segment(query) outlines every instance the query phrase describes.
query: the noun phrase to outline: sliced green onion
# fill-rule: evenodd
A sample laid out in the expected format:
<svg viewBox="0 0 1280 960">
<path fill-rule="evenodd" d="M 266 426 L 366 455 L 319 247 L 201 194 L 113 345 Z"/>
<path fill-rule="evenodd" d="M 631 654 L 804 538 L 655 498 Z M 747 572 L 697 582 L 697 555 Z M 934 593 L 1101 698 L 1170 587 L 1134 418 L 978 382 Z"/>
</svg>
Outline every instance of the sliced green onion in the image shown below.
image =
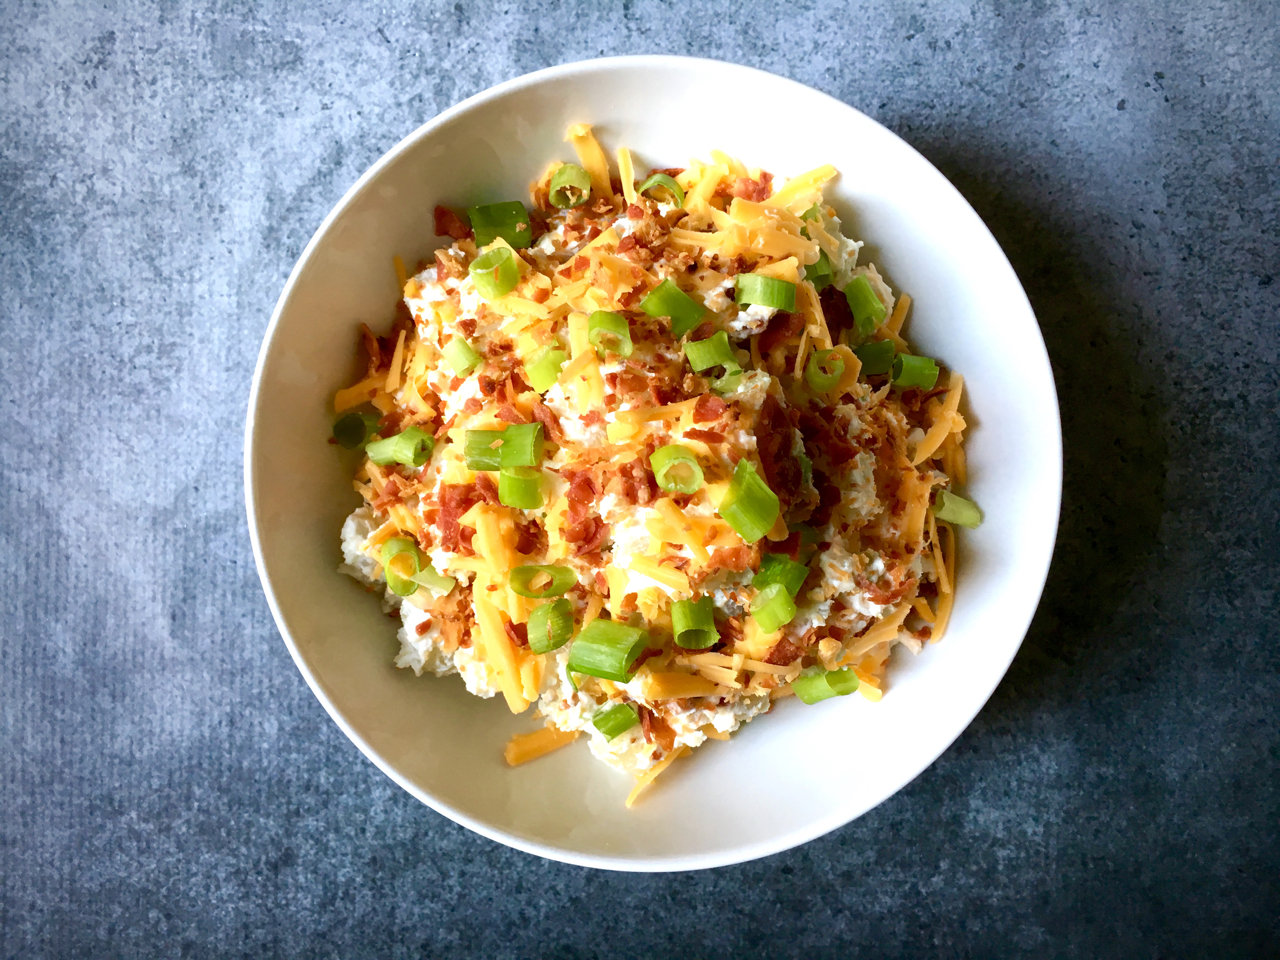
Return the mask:
<svg viewBox="0 0 1280 960">
<path fill-rule="evenodd" d="M 631 704 L 619 703 L 597 712 L 592 719 L 593 725 L 610 740 L 632 728 L 640 722 L 638 712 Z"/>
<path fill-rule="evenodd" d="M 398 435 L 369 443 L 366 448 L 367 456 L 376 464 L 385 466 L 394 463 L 417 467 L 423 466 L 430 457 L 434 448 L 434 437 L 418 426 L 410 426 Z"/>
<path fill-rule="evenodd" d="M 718 513 L 747 543 L 755 543 L 773 527 L 780 513 L 780 503 L 778 498 L 748 460 L 744 458 L 737 463 L 730 485 L 719 506 Z"/>
<path fill-rule="evenodd" d="M 741 305 L 753 304 L 790 312 L 795 309 L 796 284 L 786 281 L 753 273 L 737 274 L 736 281 L 736 301 Z"/>
<path fill-rule="evenodd" d="M 800 464 L 802 473 L 802 485 L 807 486 L 812 484 L 812 462 L 810 458 L 804 454 L 797 454 L 796 457 Z"/>
<path fill-rule="evenodd" d="M 892 370 L 894 364 L 895 346 L 892 340 L 874 340 L 855 348 L 854 353 L 861 361 L 861 375 L 880 375 L 888 373 Z"/>
<path fill-rule="evenodd" d="M 706 649 L 718 641 L 719 635 L 714 622 L 714 604 L 711 597 L 704 597 L 698 600 L 685 599 L 677 601 L 671 605 L 671 614 L 674 640 L 677 645 L 686 649 Z"/>
<path fill-rule="evenodd" d="M 699 341 L 686 342 L 683 348 L 693 370 L 699 373 L 718 366 L 723 366 L 726 376 L 734 372 L 741 372 L 741 367 L 729 342 L 727 332 L 720 330 L 707 339 Z"/>
<path fill-rule="evenodd" d="M 711 390 L 715 393 L 722 396 L 737 389 L 742 373 L 741 369 L 737 369 L 711 381 Z"/>
<path fill-rule="evenodd" d="M 568 358 L 563 350 L 547 346 L 532 362 L 525 365 L 525 377 L 536 392 L 544 393 L 557 383 L 561 370 Z"/>
<path fill-rule="evenodd" d="M 915 387 L 930 391 L 938 381 L 939 368 L 932 358 L 906 354 L 899 354 L 893 362 L 893 384 L 902 388 Z"/>
<path fill-rule="evenodd" d="M 824 393 L 835 387 L 840 381 L 845 369 L 844 360 L 833 350 L 815 350 L 811 356 L 805 369 L 805 380 L 815 392 Z"/>
<path fill-rule="evenodd" d="M 640 304 L 640 309 L 651 317 L 669 317 L 671 321 L 671 332 L 677 338 L 682 337 L 697 326 L 706 312 L 706 308 L 679 288 L 669 277 L 647 294 Z"/>
<path fill-rule="evenodd" d="M 614 312 L 600 310 L 592 312 L 588 321 L 588 341 L 601 357 L 607 352 L 612 352 L 624 358 L 629 357 L 633 350 L 633 344 L 628 323 L 624 315 Z"/>
<path fill-rule="evenodd" d="M 816 221 L 820 220 L 821 214 L 818 203 L 815 203 L 800 215 L 802 220 L 809 220 Z"/>
<path fill-rule="evenodd" d="M 529 647 L 534 653 L 541 654 L 553 651 L 564 645 L 571 637 L 573 625 L 572 607 L 569 600 L 561 598 L 553 601 L 541 604 L 531 611 L 527 623 L 527 632 Z"/>
<path fill-rule="evenodd" d="M 628 682 L 631 678 L 631 667 L 636 659 L 649 643 L 650 638 L 646 631 L 613 621 L 597 618 L 583 628 L 571 645 L 566 670 L 619 682 Z"/>
<path fill-rule="evenodd" d="M 591 188 L 591 180 L 589 175 L 581 166 L 571 163 L 565 163 L 558 168 L 552 176 L 549 185 L 549 200 L 556 208 L 565 209 L 580 206 L 589 199 Z"/>
<path fill-rule="evenodd" d="M 844 292 L 857 326 L 858 331 L 863 339 L 870 337 L 887 315 L 886 307 L 874 291 L 865 275 L 859 275 L 845 287 Z"/>
<path fill-rule="evenodd" d="M 704 475 L 695 453 L 687 447 L 677 444 L 670 444 L 659 448 L 650 457 L 650 465 L 654 473 L 657 484 L 665 491 L 691 494 L 702 488 L 704 481 Z"/>
<path fill-rule="evenodd" d="M 466 430 L 464 434 L 464 456 L 468 468 L 475 471 L 493 471 L 502 467 L 501 452 L 505 431 L 495 430 Z"/>
<path fill-rule="evenodd" d="M 832 283 L 833 269 L 829 258 L 824 250 L 820 250 L 818 259 L 815 263 L 805 266 L 805 279 L 812 283 L 816 291 L 820 291 Z"/>
<path fill-rule="evenodd" d="M 471 207 L 468 212 L 477 247 L 485 247 L 501 236 L 512 248 L 523 248 L 531 245 L 532 235 L 528 214 L 523 204 L 518 201 L 510 201 Z"/>
<path fill-rule="evenodd" d="M 982 510 L 972 501 L 945 490 L 941 490 L 938 494 L 934 514 L 936 518 L 971 529 L 980 525 L 983 519 Z"/>
<path fill-rule="evenodd" d="M 783 585 L 791 597 L 796 597 L 809 573 L 809 568 L 805 565 L 797 562 L 782 554 L 764 554 L 761 559 L 759 570 L 753 576 L 752 585 L 759 590 L 776 583 Z"/>
<path fill-rule="evenodd" d="M 638 194 L 645 194 L 652 188 L 660 186 L 665 188 L 674 196 L 676 207 L 683 207 L 685 200 L 685 193 L 674 178 L 662 173 L 656 173 L 647 178 L 639 187 L 637 191 Z"/>
<path fill-rule="evenodd" d="M 803 703 L 811 705 L 836 696 L 845 696 L 858 690 L 859 681 L 851 668 L 847 668 L 831 671 L 812 668 L 791 682 L 791 686 L 796 695 Z"/>
<path fill-rule="evenodd" d="M 404 537 L 392 537 L 383 544 L 379 558 L 382 565 L 389 589 L 397 596 L 405 597 L 416 593 L 418 586 L 412 579 L 419 571 L 419 549 L 412 539 Z"/>
<path fill-rule="evenodd" d="M 380 418 L 379 414 L 373 414 L 352 412 L 345 415 L 336 421 L 333 428 L 333 438 L 346 449 L 354 449 L 366 443 L 376 434 Z"/>
<path fill-rule="evenodd" d="M 498 450 L 500 457 L 500 466 L 504 468 L 511 467 L 535 467 L 541 464 L 544 454 L 544 444 L 543 425 L 540 421 L 531 423 L 510 425 L 501 433 L 502 443 Z"/>
<path fill-rule="evenodd" d="M 485 300 L 492 301 L 504 296 L 512 291 L 519 284 L 520 272 L 515 256 L 508 247 L 497 246 L 480 255 L 470 264 L 469 273 L 478 291 Z"/>
<path fill-rule="evenodd" d="M 501 467 L 498 480 L 498 495 L 501 504 L 520 509 L 537 509 L 543 506 L 543 499 L 541 489 L 543 477 L 541 470 L 528 466 Z"/>
<path fill-rule="evenodd" d="M 797 613 L 797 607 L 785 583 L 775 582 L 767 585 L 759 591 L 751 606 L 751 613 L 763 633 L 773 633 L 791 621 Z"/>
<path fill-rule="evenodd" d="M 454 578 L 441 575 L 429 564 L 424 564 L 424 558 L 415 541 L 406 537 L 394 537 L 387 540 L 382 547 L 380 557 L 389 589 L 395 594 L 402 597 L 412 596 L 422 585 L 441 595 L 447 594 L 457 584 Z"/>
<path fill-rule="evenodd" d="M 425 566 L 421 566 L 417 575 L 412 578 L 414 582 L 426 587 L 436 593 L 442 595 L 448 594 L 457 583 L 456 579 L 440 574 L 430 563 Z"/>
<path fill-rule="evenodd" d="M 459 336 L 454 336 L 443 348 L 442 352 L 445 359 L 451 366 L 458 377 L 466 377 L 482 363 L 483 359 L 466 340 Z"/>
<path fill-rule="evenodd" d="M 562 595 L 578 582 L 577 576 L 571 568 L 556 564 L 548 565 L 524 565 L 515 567 L 510 573 L 509 584 L 512 591 L 523 597 L 534 599 L 544 599 Z"/>
</svg>

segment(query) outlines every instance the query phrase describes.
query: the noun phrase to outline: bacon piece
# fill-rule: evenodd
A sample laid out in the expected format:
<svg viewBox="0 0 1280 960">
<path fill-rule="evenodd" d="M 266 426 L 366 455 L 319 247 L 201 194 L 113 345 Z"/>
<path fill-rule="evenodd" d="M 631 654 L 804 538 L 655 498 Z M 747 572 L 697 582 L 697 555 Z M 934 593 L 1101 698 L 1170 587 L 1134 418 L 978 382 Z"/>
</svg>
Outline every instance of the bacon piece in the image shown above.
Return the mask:
<svg viewBox="0 0 1280 960">
<path fill-rule="evenodd" d="M 604 417 L 598 410 L 592 410 L 581 416 L 581 422 L 585 425 L 589 426 L 593 425 L 597 425 L 604 422 Z"/>
<path fill-rule="evenodd" d="M 820 292 L 820 302 L 829 331 L 834 340 L 838 340 L 843 332 L 854 327 L 855 321 L 847 299 L 844 293 L 833 286 L 829 286 Z"/>
<path fill-rule="evenodd" d="M 703 321 L 700 325 L 693 330 L 689 337 L 690 341 L 697 341 L 709 338 L 714 335 L 714 327 L 710 321 Z"/>
<path fill-rule="evenodd" d="M 480 376 L 478 382 L 482 394 L 487 397 L 494 397 L 502 385 L 502 381 L 486 373 Z"/>
<path fill-rule="evenodd" d="M 843 463 L 855 457 L 858 451 L 856 446 L 849 441 L 833 420 L 828 420 L 811 413 L 804 412 L 799 415 L 799 428 L 807 446 L 824 454 L 833 465 Z"/>
<path fill-rule="evenodd" d="M 366 324 L 361 324 L 361 333 L 363 344 L 369 359 L 368 370 L 370 376 L 374 375 L 382 365 L 382 354 L 379 339 Z"/>
<path fill-rule="evenodd" d="M 585 557 L 597 553 L 608 539 L 610 534 L 610 527 L 598 518 L 594 518 L 594 532 L 579 543 L 575 550 L 576 556 Z"/>
<path fill-rule="evenodd" d="M 474 532 L 472 528 L 459 526 L 458 519 L 482 499 L 476 484 L 443 484 L 440 489 L 440 511 L 438 523 L 441 531 L 441 545 L 447 550 L 454 552 L 461 552 L 461 545 L 465 543 L 469 551 L 471 536 Z"/>
<path fill-rule="evenodd" d="M 735 572 L 742 572 L 754 568 L 758 561 L 759 547 L 749 546 L 738 546 L 730 548 L 718 549 L 711 553 L 711 560 L 706 566 L 706 570 L 725 569 Z"/>
<path fill-rule="evenodd" d="M 547 437 L 556 443 L 563 444 L 564 436 L 557 416 L 539 399 L 534 402 L 532 409 L 533 418 L 538 422 L 542 423 Z"/>
<path fill-rule="evenodd" d="M 835 508 L 841 501 L 842 495 L 838 486 L 831 482 L 823 472 L 815 468 L 813 472 L 813 482 L 819 494 L 819 504 L 814 510 L 808 522 L 816 528 L 822 528 L 828 523 Z"/>
<path fill-rule="evenodd" d="M 778 312 L 770 319 L 766 328 L 760 335 L 758 346 L 762 354 L 768 354 L 788 338 L 800 333 L 804 327 L 804 316 L 799 313 Z"/>
<path fill-rule="evenodd" d="M 504 403 L 499 406 L 496 415 L 499 419 L 512 424 L 523 424 L 528 422 L 522 413 L 509 403 Z"/>
<path fill-rule="evenodd" d="M 541 551 L 541 547 L 545 542 L 544 532 L 539 524 L 535 520 L 525 523 L 516 523 L 517 535 L 516 551 L 523 554 L 530 555 Z"/>
<path fill-rule="evenodd" d="M 618 471 L 621 482 L 621 495 L 629 504 L 646 505 L 657 498 L 658 492 L 656 481 L 648 465 L 647 456 L 634 459 L 622 465 Z"/>
<path fill-rule="evenodd" d="M 708 443 L 721 443 L 726 441 L 724 434 L 714 431 L 698 429 L 692 429 L 685 431 L 684 436 L 689 439 L 697 440 Z"/>
<path fill-rule="evenodd" d="M 600 497 L 600 490 L 599 486 L 587 471 L 581 471 L 572 475 L 569 479 L 569 485 L 565 495 L 569 500 L 586 504 L 594 503 Z"/>
<path fill-rule="evenodd" d="M 776 665 L 788 665 L 792 663 L 803 655 L 803 651 L 784 637 L 777 642 L 770 650 L 764 659 L 765 663 Z"/>
<path fill-rule="evenodd" d="M 491 504 L 497 504 L 499 501 L 499 496 L 496 484 L 490 475 L 486 472 L 481 471 L 476 473 L 475 488 L 480 498 L 485 502 Z"/>
<path fill-rule="evenodd" d="M 650 175 L 657 173 L 661 173 L 671 177 L 676 178 L 685 171 L 685 168 L 674 168 L 652 168 L 650 171 Z"/>
<path fill-rule="evenodd" d="M 509 620 L 504 620 L 504 630 L 515 646 L 520 647 L 528 647 L 528 631 L 527 624 L 517 624 Z"/>
<path fill-rule="evenodd" d="M 727 404 L 720 398 L 709 392 L 699 397 L 692 412 L 692 420 L 696 423 L 702 423 L 716 421 L 728 409 Z"/>
<path fill-rule="evenodd" d="M 773 394 L 766 394 L 755 428 L 757 448 L 767 483 L 778 496 L 784 511 L 803 483 L 803 470 L 793 451 L 793 429 L 785 410 Z"/>
<path fill-rule="evenodd" d="M 762 202 L 772 194 L 772 174 L 762 171 L 759 180 L 741 177 L 736 178 L 734 183 L 729 192 L 729 196 L 738 197 L 755 202 Z"/>
<path fill-rule="evenodd" d="M 461 260 L 450 254 L 445 250 L 437 250 L 434 255 L 437 272 L 437 280 L 441 282 L 448 278 L 460 279 L 468 273 Z"/>
<path fill-rule="evenodd" d="M 664 752 L 669 752 L 674 745 L 675 733 L 665 720 L 646 706 L 639 706 L 643 734 L 647 742 L 658 744 Z"/>
<path fill-rule="evenodd" d="M 445 207 L 438 205 L 434 209 L 434 228 L 437 236 L 448 236 L 456 240 L 470 239 L 475 236 L 469 224 L 461 219 L 457 214 Z"/>
<path fill-rule="evenodd" d="M 479 398 L 471 397 L 463 405 L 463 411 L 469 414 L 479 413 L 483 408 L 483 403 Z"/>
</svg>

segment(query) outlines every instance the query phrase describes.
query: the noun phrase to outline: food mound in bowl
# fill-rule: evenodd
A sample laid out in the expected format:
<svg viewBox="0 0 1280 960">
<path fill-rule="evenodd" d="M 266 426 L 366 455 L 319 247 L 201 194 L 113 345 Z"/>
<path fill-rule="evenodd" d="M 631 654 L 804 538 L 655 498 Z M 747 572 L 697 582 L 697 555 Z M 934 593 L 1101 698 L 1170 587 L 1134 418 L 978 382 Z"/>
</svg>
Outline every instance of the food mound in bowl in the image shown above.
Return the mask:
<svg viewBox="0 0 1280 960">
<path fill-rule="evenodd" d="M 790 694 L 809 704 L 855 692 L 879 701 L 891 649 L 901 643 L 916 652 L 941 636 L 951 609 L 955 579 L 953 524 L 976 526 L 981 512 L 951 489 L 965 480 L 960 376 L 911 351 L 901 332 L 910 298 L 894 294 L 873 265 L 857 263 L 861 244 L 846 237 L 822 190 L 838 173 L 825 165 L 786 181 L 715 151 L 711 160 L 637 176 L 629 150 L 618 149 L 616 175 L 588 125 L 568 130 L 579 163 L 552 163 L 532 186 L 532 210 L 517 200 L 435 212 L 435 232 L 453 240 L 412 277 L 403 277 L 403 308 L 387 337 L 363 330 L 368 374 L 335 396 L 335 442 L 363 451 L 354 486 L 365 501 L 342 526 L 343 571 L 384 593 L 386 609 L 401 620 L 398 666 L 441 676 L 457 673 L 476 696 L 502 695 L 515 714 L 533 707 L 546 726 L 509 743 L 507 761 L 522 763 L 588 734 L 594 755 L 640 779 L 627 804 L 673 760 L 710 739 L 722 739 Z"/>
</svg>

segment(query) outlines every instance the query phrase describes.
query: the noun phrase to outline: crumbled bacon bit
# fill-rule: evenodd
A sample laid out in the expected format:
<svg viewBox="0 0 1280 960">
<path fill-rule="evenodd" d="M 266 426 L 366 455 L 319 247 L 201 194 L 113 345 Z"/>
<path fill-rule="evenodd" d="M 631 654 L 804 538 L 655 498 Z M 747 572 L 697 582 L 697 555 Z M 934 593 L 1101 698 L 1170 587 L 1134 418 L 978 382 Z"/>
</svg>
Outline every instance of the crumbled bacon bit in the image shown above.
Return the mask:
<svg viewBox="0 0 1280 960">
<path fill-rule="evenodd" d="M 708 570 L 725 569 L 735 572 L 742 572 L 754 568 L 759 564 L 759 546 L 737 546 L 729 548 L 718 549 L 711 553 L 711 560 L 706 566 Z"/>
<path fill-rule="evenodd" d="M 581 416 L 581 422 L 585 425 L 590 426 L 600 424 L 604 422 L 604 417 L 598 410 L 592 410 Z"/>
<path fill-rule="evenodd" d="M 476 491 L 483 501 L 490 504 L 495 504 L 499 503 L 499 496 L 497 486 L 489 473 L 481 471 L 476 473 L 475 485 Z"/>
<path fill-rule="evenodd" d="M 724 434 L 714 431 L 698 429 L 691 429 L 684 432 L 684 437 L 708 443 L 722 443 L 726 441 Z"/>
<path fill-rule="evenodd" d="M 689 336 L 690 341 L 697 341 L 709 338 L 714 334 L 714 327 L 710 321 L 703 321 L 699 326 L 695 328 Z"/>
<path fill-rule="evenodd" d="M 534 402 L 532 409 L 533 419 L 543 424 L 544 431 L 549 439 L 558 444 L 563 444 L 564 436 L 559 421 L 554 412 L 540 400 Z"/>
<path fill-rule="evenodd" d="M 504 620 L 504 629 L 509 639 L 518 647 L 528 647 L 528 631 L 527 624 L 523 623 L 518 624 L 508 620 Z"/>
<path fill-rule="evenodd" d="M 456 420 L 456 415 L 447 421 L 442 423 L 439 428 L 435 431 L 434 438 L 438 440 L 445 436 L 450 429 L 452 429 L 453 425 Z"/>
<path fill-rule="evenodd" d="M 371 377 L 382 367 L 382 355 L 378 338 L 367 325 L 361 323 L 361 335 L 364 348 L 368 356 L 368 373 Z"/>
<path fill-rule="evenodd" d="M 647 707 L 642 705 L 637 708 L 641 716 L 642 732 L 647 742 L 656 743 L 665 752 L 669 752 L 674 746 L 675 735 L 674 731 L 663 718 Z"/>
<path fill-rule="evenodd" d="M 799 492 L 803 481 L 803 470 L 793 451 L 793 428 L 785 410 L 773 394 L 767 394 L 763 403 L 755 427 L 757 447 L 766 481 L 771 489 L 778 495 L 784 510 Z"/>
<path fill-rule="evenodd" d="M 464 336 L 469 338 L 475 336 L 476 326 L 476 319 L 473 317 L 463 317 L 458 322 L 458 326 Z"/>
<path fill-rule="evenodd" d="M 461 260 L 442 249 L 435 251 L 435 261 L 437 272 L 437 281 L 442 282 L 447 279 L 460 279 L 465 276 L 467 271 Z"/>
<path fill-rule="evenodd" d="M 744 199 L 755 202 L 761 202 L 769 197 L 772 193 L 772 174 L 765 172 L 761 172 L 759 180 L 741 177 L 736 178 L 734 183 L 729 192 L 730 196 Z"/>
<path fill-rule="evenodd" d="M 479 413 L 483 408 L 483 403 L 479 398 L 473 397 L 467 400 L 463 405 L 464 412 L 471 414 Z"/>
<path fill-rule="evenodd" d="M 429 630 L 432 624 L 431 620 L 427 619 L 418 623 L 414 630 L 419 637 L 425 635 Z"/>
<path fill-rule="evenodd" d="M 501 381 L 487 374 L 482 374 L 478 380 L 480 390 L 483 395 L 487 397 L 493 397 L 497 392 L 501 385 Z"/>
<path fill-rule="evenodd" d="M 727 404 L 720 398 L 710 393 L 706 393 L 699 397 L 692 412 L 692 420 L 696 423 L 712 422 L 718 419 L 728 408 Z"/>
<path fill-rule="evenodd" d="M 550 288 L 539 287 L 531 294 L 530 299 L 534 302 L 539 304 L 544 303 L 549 299 L 551 292 Z"/>
<path fill-rule="evenodd" d="M 448 236 L 456 240 L 470 239 L 475 236 L 469 224 L 462 220 L 457 214 L 445 207 L 438 205 L 434 209 L 434 228 L 437 236 Z"/>
<path fill-rule="evenodd" d="M 766 328 L 760 335 L 758 343 L 759 349 L 763 355 L 769 354 L 787 339 L 797 335 L 804 329 L 804 316 L 799 313 L 778 312 L 770 319 Z"/>
<path fill-rule="evenodd" d="M 441 544 L 443 548 L 452 552 L 460 552 L 461 545 L 465 542 L 470 550 L 470 538 L 474 531 L 472 527 L 461 527 L 457 520 L 481 499 L 479 492 L 474 484 L 442 484 L 440 491 L 440 511 L 438 523 L 441 533 Z"/>
<path fill-rule="evenodd" d="M 788 665 L 792 663 L 803 655 L 802 650 L 797 647 L 784 637 L 773 646 L 765 657 L 764 662 L 775 665 Z"/>
<path fill-rule="evenodd" d="M 499 419 L 512 424 L 523 424 L 529 422 L 525 416 L 516 408 L 511 403 L 502 403 L 498 409 L 496 415 Z"/>
</svg>

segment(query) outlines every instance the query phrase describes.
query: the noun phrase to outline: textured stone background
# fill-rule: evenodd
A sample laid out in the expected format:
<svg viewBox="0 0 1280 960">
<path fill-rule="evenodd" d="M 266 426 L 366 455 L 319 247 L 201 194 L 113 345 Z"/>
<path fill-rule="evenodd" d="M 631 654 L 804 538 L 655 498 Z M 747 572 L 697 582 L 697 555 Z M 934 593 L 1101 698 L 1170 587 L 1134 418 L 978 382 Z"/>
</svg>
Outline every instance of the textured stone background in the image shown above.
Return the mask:
<svg viewBox="0 0 1280 960">
<path fill-rule="evenodd" d="M 1274 2 L 1091 2 L 684 3 L 556 4 L 192 3 L 54 4 L 5 1 L 0 18 L 0 817 L 0 956 L 881 956 L 1280 956 L 1280 672 L 1277 322 L 1280 303 L 1280 15 Z M 494 83 L 551 64 L 619 52 L 679 52 L 747 62 L 806 82 L 862 109 L 911 141 L 963 190 L 1006 248 L 1040 318 L 1058 376 L 1066 439 L 1066 495 L 1058 553 L 1041 610 L 1012 671 L 969 731 L 923 776 L 881 807 L 829 837 L 764 861 L 697 875 L 615 876 L 539 861 L 471 835 L 400 792 L 346 741 L 303 684 L 270 620 L 249 555 L 241 493 L 241 427 L 252 364 L 276 294 L 309 235 L 349 184 L 391 144 L 434 113 Z"/>
</svg>

